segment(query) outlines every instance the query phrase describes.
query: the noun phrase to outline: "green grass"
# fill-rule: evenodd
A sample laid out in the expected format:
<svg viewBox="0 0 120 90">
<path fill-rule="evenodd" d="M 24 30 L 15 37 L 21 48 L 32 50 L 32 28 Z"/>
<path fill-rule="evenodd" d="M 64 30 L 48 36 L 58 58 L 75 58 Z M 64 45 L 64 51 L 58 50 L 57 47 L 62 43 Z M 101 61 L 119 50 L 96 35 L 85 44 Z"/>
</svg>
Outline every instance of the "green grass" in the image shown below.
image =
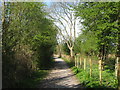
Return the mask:
<svg viewBox="0 0 120 90">
<path fill-rule="evenodd" d="M 103 88 L 103 90 L 109 90 L 107 89 L 114 90 L 118 87 L 117 86 L 118 82 L 116 76 L 115 78 L 114 72 L 110 69 L 106 69 L 102 71 L 102 84 L 100 84 L 99 79 L 99 74 L 98 65 L 97 64 L 93 64 L 92 69 L 92 77 L 90 77 L 89 72 L 89 65 L 87 65 L 87 67 L 86 71 L 84 70 L 82 69 L 84 68 L 78 68 L 74 66 L 74 65 L 69 62 L 71 61 L 63 58 L 65 61 L 70 67 L 73 72 L 79 80 L 82 85 L 87 88 L 93 88 L 97 90 L 99 89 L 97 88 Z"/>
<path fill-rule="evenodd" d="M 82 84 L 84 86 L 88 88 L 110 88 L 114 89 L 117 88 L 117 78 L 113 75 L 115 74 L 108 71 L 110 70 L 106 70 L 102 72 L 102 84 L 100 84 L 99 79 L 99 71 L 95 68 L 93 68 L 92 77 L 90 77 L 89 72 L 90 71 L 84 71 L 83 69 L 79 69 L 75 67 L 72 67 L 72 70 L 76 75 L 79 80 Z"/>
</svg>

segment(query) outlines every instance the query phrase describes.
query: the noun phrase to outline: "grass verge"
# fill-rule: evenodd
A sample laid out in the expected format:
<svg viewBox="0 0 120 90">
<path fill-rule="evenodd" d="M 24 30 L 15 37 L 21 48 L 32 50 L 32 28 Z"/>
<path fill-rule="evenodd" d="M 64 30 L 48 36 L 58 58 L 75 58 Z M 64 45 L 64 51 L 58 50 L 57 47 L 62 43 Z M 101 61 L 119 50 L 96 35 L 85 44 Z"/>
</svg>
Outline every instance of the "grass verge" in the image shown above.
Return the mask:
<svg viewBox="0 0 120 90">
<path fill-rule="evenodd" d="M 115 78 L 114 71 L 113 73 L 110 69 L 106 69 L 102 71 L 102 84 L 100 84 L 99 79 L 99 74 L 98 65 L 95 65 L 95 63 L 92 67 L 92 77 L 90 77 L 89 70 L 89 66 L 88 64 L 86 71 L 82 69 L 84 68 L 79 68 L 75 67 L 73 63 L 71 65 L 71 61 L 64 58 L 63 59 L 68 65 L 79 80 L 80 82 L 83 86 L 83 87 L 87 87 L 85 88 L 87 89 L 91 88 L 95 90 L 100 90 L 102 88 L 104 90 L 116 90 L 118 82 L 116 76 Z"/>
</svg>

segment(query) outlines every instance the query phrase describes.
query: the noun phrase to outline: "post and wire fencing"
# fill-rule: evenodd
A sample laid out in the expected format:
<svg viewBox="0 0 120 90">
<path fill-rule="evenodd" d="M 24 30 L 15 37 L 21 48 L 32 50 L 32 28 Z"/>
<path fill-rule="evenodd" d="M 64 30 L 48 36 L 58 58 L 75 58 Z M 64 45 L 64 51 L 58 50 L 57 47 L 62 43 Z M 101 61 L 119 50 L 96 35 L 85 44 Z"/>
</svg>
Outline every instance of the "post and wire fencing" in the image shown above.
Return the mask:
<svg viewBox="0 0 120 90">
<path fill-rule="evenodd" d="M 103 77 L 103 71 L 105 73 L 104 67 L 103 64 L 104 64 L 103 60 L 99 59 L 95 60 L 90 57 L 85 56 L 87 57 L 85 57 L 77 54 L 76 56 L 75 54 L 75 67 L 77 67 L 79 69 L 85 70 L 84 71 L 89 73 L 89 76 L 90 78 L 95 76 L 95 73 L 98 77 L 98 79 L 101 86 L 103 81 L 104 81 L 102 77 Z M 117 77 L 118 69 L 118 60 L 116 60 L 116 64 L 113 66 L 115 66 L 115 70 L 114 75 L 115 76 Z"/>
</svg>

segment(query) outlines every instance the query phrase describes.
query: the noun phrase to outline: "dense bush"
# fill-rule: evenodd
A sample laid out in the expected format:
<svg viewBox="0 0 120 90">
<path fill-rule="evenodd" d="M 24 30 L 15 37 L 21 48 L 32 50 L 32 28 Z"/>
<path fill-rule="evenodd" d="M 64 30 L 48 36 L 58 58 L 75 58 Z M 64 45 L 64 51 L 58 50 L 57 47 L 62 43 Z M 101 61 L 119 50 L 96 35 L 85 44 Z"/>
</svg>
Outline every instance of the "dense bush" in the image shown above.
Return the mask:
<svg viewBox="0 0 120 90">
<path fill-rule="evenodd" d="M 44 4 L 40 3 L 34 3 L 36 2 L 31 3 L 21 2 L 7 2 L 4 4 L 5 8 L 4 20 L 2 24 L 3 26 L 3 37 L 2 50 L 3 70 L 3 88 L 20 87 L 22 87 L 22 81 L 26 80 L 24 79 L 32 78 L 32 73 L 39 69 L 45 69 L 49 67 L 52 63 L 52 57 L 54 49 L 54 47 L 56 43 L 56 34 L 57 32 L 54 26 L 52 21 L 45 16 L 49 15 L 43 10 Z"/>
</svg>

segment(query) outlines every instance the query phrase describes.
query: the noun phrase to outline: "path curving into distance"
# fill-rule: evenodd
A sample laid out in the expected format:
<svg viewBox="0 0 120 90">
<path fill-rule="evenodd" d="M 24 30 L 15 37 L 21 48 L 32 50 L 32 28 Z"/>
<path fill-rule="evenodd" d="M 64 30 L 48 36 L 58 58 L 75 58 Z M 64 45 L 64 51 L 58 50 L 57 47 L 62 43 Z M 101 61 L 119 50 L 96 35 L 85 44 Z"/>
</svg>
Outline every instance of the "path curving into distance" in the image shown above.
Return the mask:
<svg viewBox="0 0 120 90">
<path fill-rule="evenodd" d="M 65 60 L 63 60 L 60 58 L 55 58 L 55 66 L 48 75 L 40 84 L 38 88 L 82 88 L 82 86 L 81 86 L 79 81 L 78 80 L 69 68 L 64 61 Z"/>
</svg>

